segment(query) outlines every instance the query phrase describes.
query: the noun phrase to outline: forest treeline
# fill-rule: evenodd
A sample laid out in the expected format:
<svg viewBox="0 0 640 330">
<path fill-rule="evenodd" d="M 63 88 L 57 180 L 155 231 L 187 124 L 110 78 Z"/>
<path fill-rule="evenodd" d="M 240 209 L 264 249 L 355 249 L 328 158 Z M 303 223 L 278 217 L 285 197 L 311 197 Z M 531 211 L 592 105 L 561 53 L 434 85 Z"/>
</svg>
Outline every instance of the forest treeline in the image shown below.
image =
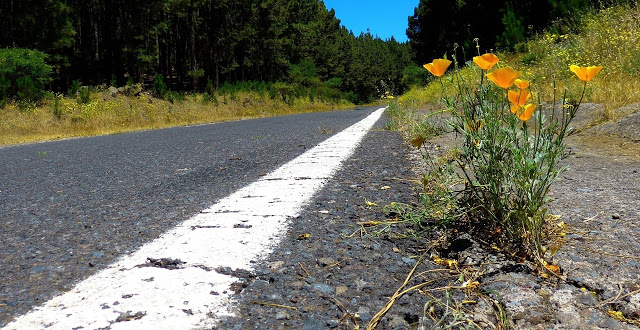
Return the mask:
<svg viewBox="0 0 640 330">
<path fill-rule="evenodd" d="M 328 10 L 320 0 L 8 0 L 0 2 L 0 48 L 38 50 L 52 68 L 52 78 L 47 84 L 52 90 L 66 92 L 75 80 L 86 85 L 140 83 L 150 86 L 160 78 L 171 90 L 191 92 L 220 87 L 241 82 L 281 82 L 304 88 L 322 88 L 339 92 L 341 97 L 357 102 L 368 102 L 388 90 L 397 91 L 403 88 L 402 72 L 411 62 L 408 45 L 394 40 L 383 40 L 369 33 L 355 35 L 341 25 L 333 10 Z"/>
<path fill-rule="evenodd" d="M 586 9 L 625 2 L 636 4 L 637 0 L 517 0 L 490 1 L 470 0 L 421 0 L 413 15 L 408 17 L 408 43 L 400 43 L 393 39 L 383 40 L 369 33 L 354 34 L 340 24 L 333 10 L 328 10 L 321 0 L 5 0 L 0 2 L 0 100 L 41 97 L 43 88 L 59 92 L 76 91 L 79 84 L 114 86 L 140 83 L 162 97 L 167 91 L 212 93 L 238 86 L 269 86 L 273 94 L 320 95 L 333 99 L 341 98 L 357 103 L 368 102 L 389 92 L 397 94 L 416 84 L 424 84 L 429 78 L 421 65 L 452 51 L 455 43 L 461 60 L 469 60 L 476 52 L 474 39 L 478 38 L 481 52 L 515 50 L 528 38 L 546 29 L 570 29 Z"/>
<path fill-rule="evenodd" d="M 435 58 L 440 58 L 446 53 L 451 54 L 456 43 L 458 47 L 457 52 L 460 60 L 467 61 L 477 54 L 475 39 L 477 38 L 482 53 L 492 50 L 503 51 L 514 51 L 529 38 L 545 30 L 554 29 L 559 34 L 569 32 L 573 28 L 579 26 L 579 21 L 585 11 L 623 3 L 636 4 L 637 0 L 506 0 L 500 1 L 462 0 L 421 0 L 408 21 L 407 35 L 413 54 L 413 59 L 418 63 L 426 63 Z"/>
</svg>

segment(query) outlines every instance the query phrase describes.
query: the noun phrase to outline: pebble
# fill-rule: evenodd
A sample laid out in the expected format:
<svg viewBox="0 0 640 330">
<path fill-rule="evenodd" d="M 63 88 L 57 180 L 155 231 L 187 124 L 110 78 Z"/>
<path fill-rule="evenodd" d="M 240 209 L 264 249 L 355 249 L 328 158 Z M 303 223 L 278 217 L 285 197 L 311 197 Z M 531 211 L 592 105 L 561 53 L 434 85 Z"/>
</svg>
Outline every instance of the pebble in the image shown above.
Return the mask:
<svg viewBox="0 0 640 330">
<path fill-rule="evenodd" d="M 318 264 L 323 267 L 330 265 L 336 264 L 336 260 L 332 258 L 328 257 L 322 257 L 318 259 Z"/>
<path fill-rule="evenodd" d="M 313 287 L 314 289 L 322 292 L 326 294 L 331 294 L 335 292 L 334 288 L 326 284 L 317 284 L 313 285 Z"/>
<path fill-rule="evenodd" d="M 277 320 L 283 320 L 290 319 L 290 315 L 286 312 L 283 311 L 276 313 L 275 318 Z"/>
<path fill-rule="evenodd" d="M 402 261 L 408 264 L 412 265 L 416 263 L 416 260 L 406 257 L 402 257 Z"/>
</svg>

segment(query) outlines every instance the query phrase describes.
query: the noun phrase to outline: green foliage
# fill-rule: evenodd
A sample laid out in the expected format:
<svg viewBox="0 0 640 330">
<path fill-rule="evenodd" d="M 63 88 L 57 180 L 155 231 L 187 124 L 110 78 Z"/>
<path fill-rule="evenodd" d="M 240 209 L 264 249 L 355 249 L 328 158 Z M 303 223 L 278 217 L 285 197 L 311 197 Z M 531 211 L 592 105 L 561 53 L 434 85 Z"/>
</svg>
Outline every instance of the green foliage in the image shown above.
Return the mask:
<svg viewBox="0 0 640 330">
<path fill-rule="evenodd" d="M 9 89 L 11 85 L 11 82 L 7 79 L 4 76 L 0 75 L 0 106 L 4 105 L 8 99 L 9 97 Z"/>
<path fill-rule="evenodd" d="M 78 102 L 81 104 L 87 104 L 91 102 L 91 91 L 89 87 L 87 86 L 83 86 L 79 88 L 78 93 Z"/>
<path fill-rule="evenodd" d="M 296 91 L 295 87 L 289 84 L 281 82 L 277 82 L 273 84 L 273 88 L 275 89 L 276 95 L 280 96 L 283 102 L 287 103 L 288 104 L 292 104 L 296 96 Z"/>
<path fill-rule="evenodd" d="M 207 79 L 207 82 L 203 96 L 203 101 L 205 104 L 211 102 L 213 102 L 215 106 L 219 106 L 219 101 L 218 101 L 215 88 L 213 83 L 211 79 Z"/>
<path fill-rule="evenodd" d="M 52 111 L 54 115 L 57 119 L 62 119 L 64 112 L 60 104 L 61 95 L 54 95 L 54 102 L 52 107 Z"/>
<path fill-rule="evenodd" d="M 526 39 L 525 30 L 524 26 L 522 22 L 522 18 L 517 16 L 511 5 L 507 5 L 505 13 L 502 18 L 502 22 L 504 26 L 504 30 L 499 40 L 498 39 L 498 43 L 503 49 L 513 50 L 517 44 L 524 42 Z"/>
<path fill-rule="evenodd" d="M 416 86 L 423 86 L 429 81 L 430 77 L 429 72 L 421 66 L 415 65 L 409 65 L 403 69 L 401 84 L 409 88 Z"/>
<path fill-rule="evenodd" d="M 309 60 L 302 60 L 299 64 L 295 64 L 290 66 L 289 73 L 289 77 L 292 83 L 301 85 L 305 87 L 318 87 L 321 83 L 320 79 L 318 75 L 319 70 L 313 62 Z"/>
<path fill-rule="evenodd" d="M 82 85 L 78 80 L 73 80 L 70 85 L 67 94 L 69 96 L 76 96 Z"/>
<path fill-rule="evenodd" d="M 48 56 L 44 53 L 35 50 L 16 48 L 10 48 L 6 49 L 0 49 L 0 102 L 6 101 L 9 98 L 16 98 L 23 101 L 32 102 L 38 101 L 43 97 L 45 89 L 51 81 L 52 67 L 45 63 Z"/>
<path fill-rule="evenodd" d="M 160 74 L 156 74 L 154 78 L 153 92 L 155 97 L 162 98 L 166 98 L 169 91 L 168 87 L 164 81 L 164 77 Z"/>
<path fill-rule="evenodd" d="M 53 84 L 54 91 L 66 89 L 68 81 L 77 80 L 92 84 L 122 85 L 126 76 L 140 83 L 147 77 L 163 76 L 164 84 L 179 92 L 202 90 L 204 77 L 210 77 L 216 90 L 226 83 L 236 86 L 240 82 L 265 82 L 287 81 L 305 88 L 314 88 L 314 98 L 326 94 L 347 96 L 357 101 L 367 101 L 377 97 L 378 82 L 392 80 L 394 86 L 401 86 L 402 70 L 410 61 L 408 47 L 393 40 L 382 40 L 369 34 L 355 36 L 340 24 L 333 10 L 328 10 L 321 0 L 227 0 L 213 1 L 191 0 L 186 1 L 168 0 L 135 1 L 115 0 L 107 2 L 50 0 L 42 3 L 32 0 L 3 2 L 0 6 L 0 48 L 16 45 L 46 51 L 56 74 Z M 251 87 L 264 95 L 274 95 L 266 85 Z M 341 79 L 342 83 L 339 88 L 322 85 L 333 78 Z M 165 94 L 169 90 L 155 86 L 155 82 L 149 82 L 155 93 Z M 235 98 L 235 92 L 224 93 L 230 98 Z M 339 93 L 324 88 L 338 89 Z"/>
<path fill-rule="evenodd" d="M 461 48 L 462 62 L 470 60 L 474 50 L 473 39 L 478 38 L 486 48 L 481 52 L 487 52 L 492 48 L 506 51 L 513 50 L 516 45 L 537 34 L 550 28 L 555 29 L 554 33 L 563 34 L 568 27 L 572 28 L 577 25 L 580 15 L 590 7 L 609 6 L 614 4 L 635 2 L 635 0 L 552 0 L 486 1 L 474 0 L 460 1 L 420 0 L 419 5 L 408 19 L 407 33 L 410 45 L 414 53 L 414 60 L 421 64 L 430 62 L 435 58 L 440 58 L 456 44 Z"/>
<path fill-rule="evenodd" d="M 343 81 L 341 78 L 337 77 L 333 77 L 325 82 L 325 86 L 329 88 L 338 90 L 342 87 L 343 83 Z"/>
<path fill-rule="evenodd" d="M 23 76 L 17 79 L 16 83 L 17 87 L 17 99 L 24 101 L 35 101 L 40 99 L 42 95 L 42 90 L 36 87 L 34 80 L 30 77 L 32 76 Z"/>
<path fill-rule="evenodd" d="M 39 1 L 31 0 L 23 0 L 21 1 L 3 1 L 0 5 L 0 48 L 13 47 L 35 49 L 48 54 L 47 63 L 52 66 L 55 72 L 59 72 L 70 64 L 70 54 L 76 32 L 73 25 L 72 14 L 72 9 L 68 1 L 56 0 Z M 36 81 L 36 77 L 31 77 Z"/>
</svg>

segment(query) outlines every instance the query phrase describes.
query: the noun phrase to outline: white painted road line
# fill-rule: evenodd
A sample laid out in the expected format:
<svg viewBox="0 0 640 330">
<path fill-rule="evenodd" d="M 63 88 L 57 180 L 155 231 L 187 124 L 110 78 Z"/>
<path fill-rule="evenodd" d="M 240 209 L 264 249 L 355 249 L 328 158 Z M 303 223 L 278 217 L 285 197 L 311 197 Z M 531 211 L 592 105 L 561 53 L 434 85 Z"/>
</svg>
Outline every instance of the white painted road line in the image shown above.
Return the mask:
<svg viewBox="0 0 640 330">
<path fill-rule="evenodd" d="M 289 219 L 297 216 L 312 197 L 354 151 L 365 135 L 382 115 L 384 108 L 374 112 L 364 119 L 327 140 L 254 183 L 220 200 L 214 205 L 131 254 L 124 257 L 95 275 L 79 283 L 69 292 L 56 297 L 7 325 L 4 329 L 71 329 L 75 328 L 92 329 L 109 327 L 113 329 L 175 329 L 212 328 L 220 316 L 232 315 L 228 308 L 232 300 L 230 286 L 237 278 L 215 272 L 219 267 L 252 270 L 251 261 L 255 262 L 267 256 L 286 232 Z M 163 259 L 170 267 L 156 267 L 149 261 Z M 169 259 L 178 260 L 184 263 L 171 263 Z"/>
</svg>

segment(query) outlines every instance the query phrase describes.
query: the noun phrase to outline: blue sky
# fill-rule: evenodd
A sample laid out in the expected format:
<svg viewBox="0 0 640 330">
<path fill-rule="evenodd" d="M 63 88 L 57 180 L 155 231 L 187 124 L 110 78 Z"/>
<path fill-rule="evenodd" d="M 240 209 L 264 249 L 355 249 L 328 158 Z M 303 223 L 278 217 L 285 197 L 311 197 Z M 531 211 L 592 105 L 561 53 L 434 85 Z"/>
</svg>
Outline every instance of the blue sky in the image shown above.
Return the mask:
<svg viewBox="0 0 640 330">
<path fill-rule="evenodd" d="M 418 6 L 419 0 L 324 0 L 325 6 L 329 9 L 334 8 L 336 13 L 336 17 L 341 20 L 341 24 L 351 31 L 357 36 L 362 32 L 366 32 L 368 27 L 373 35 L 376 35 L 383 39 L 387 39 L 393 36 L 397 41 L 402 42 L 407 40 L 405 32 L 408 25 L 407 17 L 413 14 L 414 8 Z"/>
</svg>

